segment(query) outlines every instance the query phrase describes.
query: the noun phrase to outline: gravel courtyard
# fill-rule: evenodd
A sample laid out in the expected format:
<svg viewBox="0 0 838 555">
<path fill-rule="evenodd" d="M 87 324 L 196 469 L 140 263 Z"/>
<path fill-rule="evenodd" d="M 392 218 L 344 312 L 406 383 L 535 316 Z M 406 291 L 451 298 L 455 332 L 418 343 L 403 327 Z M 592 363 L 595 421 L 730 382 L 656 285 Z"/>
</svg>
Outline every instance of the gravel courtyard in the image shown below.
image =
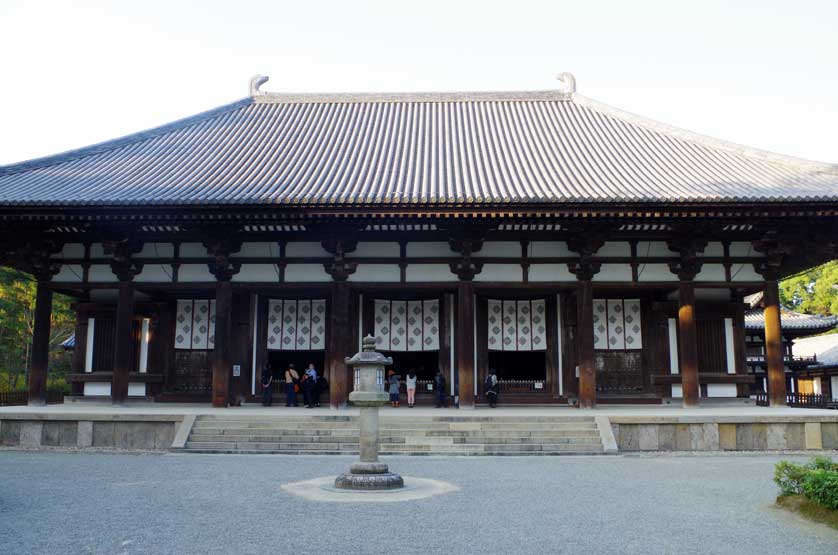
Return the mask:
<svg viewBox="0 0 838 555">
<path fill-rule="evenodd" d="M 0 451 L 0 546 L 8 554 L 51 554 L 380 553 L 822 553 L 838 552 L 838 534 L 771 507 L 777 491 L 770 478 L 777 456 L 700 456 L 520 458 L 386 458 L 391 468 L 405 475 L 445 480 L 461 487 L 460 491 L 419 501 L 381 504 L 321 504 L 297 498 L 278 489 L 282 483 L 336 474 L 346 469 L 353 458 L 219 455 L 143 455 Z"/>
</svg>

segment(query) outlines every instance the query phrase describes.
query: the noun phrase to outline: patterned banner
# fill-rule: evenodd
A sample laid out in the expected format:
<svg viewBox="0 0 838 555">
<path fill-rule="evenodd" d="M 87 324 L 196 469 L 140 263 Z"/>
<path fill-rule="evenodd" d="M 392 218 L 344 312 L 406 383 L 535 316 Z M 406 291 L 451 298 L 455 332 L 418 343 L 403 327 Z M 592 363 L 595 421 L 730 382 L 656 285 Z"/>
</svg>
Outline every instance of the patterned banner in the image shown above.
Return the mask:
<svg viewBox="0 0 838 555">
<path fill-rule="evenodd" d="M 538 300 L 498 300 L 488 299 L 487 303 L 488 307 L 488 350 L 519 351 L 533 351 L 546 350 L 546 301 L 542 299 Z"/>
<path fill-rule="evenodd" d="M 268 320 L 267 349 L 272 350 L 325 350 L 325 325 L 326 309 L 325 300 L 288 300 L 270 299 L 268 305 Z"/>
<path fill-rule="evenodd" d="M 594 348 L 601 350 L 637 350 L 642 349 L 641 305 L 639 299 L 594 299 L 593 304 Z"/>
<path fill-rule="evenodd" d="M 374 299 L 374 331 L 378 348 L 384 351 L 439 351 L 439 301 L 435 299 L 422 301 L 394 301 L 379 299 Z"/>
<path fill-rule="evenodd" d="M 203 300 L 181 299 L 177 301 L 176 318 L 175 349 L 184 350 L 212 350 L 214 346 L 216 312 L 216 300 Z"/>
</svg>

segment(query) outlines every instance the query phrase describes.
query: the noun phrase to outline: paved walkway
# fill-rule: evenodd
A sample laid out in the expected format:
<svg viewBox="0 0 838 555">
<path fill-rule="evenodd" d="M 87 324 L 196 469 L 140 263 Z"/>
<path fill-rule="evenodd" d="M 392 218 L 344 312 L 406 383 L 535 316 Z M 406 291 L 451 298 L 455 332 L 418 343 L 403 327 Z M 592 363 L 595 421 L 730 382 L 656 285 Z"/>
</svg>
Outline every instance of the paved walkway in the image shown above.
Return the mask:
<svg viewBox="0 0 838 555">
<path fill-rule="evenodd" d="M 416 553 L 499 553 L 741 554 L 838 553 L 838 533 L 772 507 L 776 489 L 771 480 L 775 456 L 499 458 L 386 458 L 392 468 L 406 475 L 446 480 L 460 486 L 462 490 L 425 500 L 391 504 L 335 505 L 307 501 L 279 490 L 279 484 L 335 474 L 347 469 L 352 457 L 316 457 L 179 455 L 125 455 L 19 452 L 0 452 L 0 543 L 9 554 L 117 554 Z"/>
<path fill-rule="evenodd" d="M 433 416 L 454 415 L 477 416 L 573 416 L 586 415 L 619 416 L 706 417 L 822 416 L 838 418 L 838 411 L 832 410 L 783 407 L 774 408 L 746 405 L 740 402 L 721 402 L 717 401 L 693 408 L 686 408 L 676 405 L 601 405 L 594 409 L 581 410 L 576 408 L 560 406 L 543 407 L 503 406 L 493 409 L 482 407 L 471 410 L 460 410 L 456 408 L 438 409 L 431 407 L 399 408 L 385 407 L 381 409 L 381 416 Z M 284 415 L 289 414 L 336 415 L 340 414 L 357 415 L 359 410 L 353 407 L 338 411 L 325 407 L 312 409 L 277 406 L 266 408 L 258 404 L 246 404 L 240 407 L 218 409 L 208 404 L 168 403 L 134 403 L 119 407 L 104 402 L 73 402 L 43 407 L 14 406 L 0 408 L 0 419 L 5 414 L 120 414 L 179 415 L 192 414 L 201 415 L 205 414 L 228 415 L 240 414 L 255 415 Z"/>
</svg>

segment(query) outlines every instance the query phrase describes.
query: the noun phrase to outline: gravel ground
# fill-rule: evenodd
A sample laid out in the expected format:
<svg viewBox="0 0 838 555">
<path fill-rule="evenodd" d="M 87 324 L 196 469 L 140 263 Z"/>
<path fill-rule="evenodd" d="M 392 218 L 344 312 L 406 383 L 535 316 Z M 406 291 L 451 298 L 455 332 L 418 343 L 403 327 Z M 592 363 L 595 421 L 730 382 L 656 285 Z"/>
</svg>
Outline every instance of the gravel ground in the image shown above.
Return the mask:
<svg viewBox="0 0 838 555">
<path fill-rule="evenodd" d="M 387 457 L 391 468 L 403 474 L 449 481 L 461 487 L 460 491 L 418 501 L 389 504 L 321 504 L 300 499 L 278 489 L 281 483 L 337 474 L 350 466 L 351 457 L 317 457 L 171 454 L 142 455 L 0 451 L 0 552 L 12 554 L 73 554 L 358 553 L 738 553 L 838 553 L 838 533 L 771 507 L 777 490 L 772 482 L 772 467 L 778 456 L 486 458 Z"/>
</svg>

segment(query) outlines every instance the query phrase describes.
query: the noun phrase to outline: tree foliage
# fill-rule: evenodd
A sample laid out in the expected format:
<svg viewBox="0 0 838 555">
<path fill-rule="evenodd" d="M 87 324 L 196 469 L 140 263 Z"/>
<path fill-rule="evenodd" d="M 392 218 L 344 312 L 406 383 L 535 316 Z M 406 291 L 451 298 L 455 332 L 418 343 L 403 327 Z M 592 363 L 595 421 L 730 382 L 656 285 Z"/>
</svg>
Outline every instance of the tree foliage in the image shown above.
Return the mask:
<svg viewBox="0 0 838 555">
<path fill-rule="evenodd" d="M 31 341 L 34 325 L 34 316 L 36 289 L 36 281 L 26 274 L 0 267 L 0 390 L 12 390 L 26 388 L 26 376 L 31 356 Z M 73 333 L 74 323 L 74 314 L 70 307 L 70 299 L 62 295 L 54 295 L 51 323 L 49 368 L 49 385 L 63 383 L 65 375 L 69 369 L 69 356 L 62 350 L 61 343 Z"/>
<path fill-rule="evenodd" d="M 785 280 L 780 285 L 781 302 L 786 306 L 796 311 L 810 314 L 831 315 L 838 314 L 838 259 L 808 270 L 798 275 Z"/>
</svg>

